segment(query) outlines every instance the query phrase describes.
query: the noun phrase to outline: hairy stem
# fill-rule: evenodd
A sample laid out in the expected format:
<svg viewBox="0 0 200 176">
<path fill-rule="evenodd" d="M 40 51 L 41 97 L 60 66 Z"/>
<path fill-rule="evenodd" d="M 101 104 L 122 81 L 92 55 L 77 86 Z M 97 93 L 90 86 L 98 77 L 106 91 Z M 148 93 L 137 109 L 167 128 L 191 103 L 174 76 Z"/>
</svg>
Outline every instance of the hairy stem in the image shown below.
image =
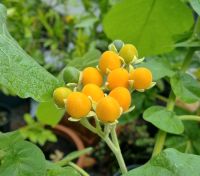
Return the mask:
<svg viewBox="0 0 200 176">
<path fill-rule="evenodd" d="M 180 119 L 183 120 L 199 121 L 200 123 L 200 116 L 192 115 L 182 115 L 177 117 Z"/>
<path fill-rule="evenodd" d="M 89 174 L 77 165 L 75 163 L 71 162 L 70 162 L 67 164 L 76 170 L 83 176 L 89 176 Z"/>
</svg>

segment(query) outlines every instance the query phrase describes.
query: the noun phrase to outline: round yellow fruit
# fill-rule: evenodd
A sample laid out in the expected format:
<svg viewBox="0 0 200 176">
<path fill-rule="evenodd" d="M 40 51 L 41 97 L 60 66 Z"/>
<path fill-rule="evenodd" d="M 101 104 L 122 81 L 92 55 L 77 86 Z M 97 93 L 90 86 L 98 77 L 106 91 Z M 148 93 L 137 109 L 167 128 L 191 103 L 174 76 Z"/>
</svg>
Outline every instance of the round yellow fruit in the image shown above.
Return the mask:
<svg viewBox="0 0 200 176">
<path fill-rule="evenodd" d="M 107 70 L 110 70 L 111 71 L 117 68 L 120 68 L 121 66 L 121 61 L 119 55 L 118 55 L 112 51 L 105 51 L 101 56 L 99 62 L 99 69 L 103 72 L 101 73 L 107 74 Z"/>
<path fill-rule="evenodd" d="M 137 68 L 130 73 L 130 80 L 131 80 L 135 81 L 133 83 L 134 88 L 137 89 L 145 89 L 149 87 L 151 85 L 152 81 L 152 74 L 150 70 L 146 68 L 142 67 L 141 68 Z"/>
<path fill-rule="evenodd" d="M 74 118 L 79 119 L 83 117 L 88 116 L 86 115 L 90 112 L 91 108 L 91 102 L 88 97 L 84 94 L 80 92 L 73 92 L 68 96 L 67 101 L 65 105 L 67 113 Z"/>
<path fill-rule="evenodd" d="M 121 49 L 119 53 L 120 56 L 124 59 L 125 63 L 129 64 L 130 62 L 134 60 L 134 58 L 137 58 L 138 57 L 138 53 L 136 47 L 134 45 L 130 44 L 125 44 Z"/>
<path fill-rule="evenodd" d="M 119 104 L 123 109 L 123 111 L 124 111 L 128 110 L 131 104 L 131 95 L 128 89 L 127 89 L 123 87 L 118 87 L 114 89 L 109 93 L 109 96 L 113 97 Z"/>
<path fill-rule="evenodd" d="M 84 86 L 82 90 L 82 94 L 83 93 L 86 95 L 91 97 L 93 101 L 97 102 L 104 97 L 104 94 L 101 88 L 94 84 L 88 84 Z"/>
<path fill-rule="evenodd" d="M 82 81 L 83 85 L 89 84 L 90 83 L 98 85 L 96 86 L 101 86 L 103 83 L 103 79 L 101 74 L 96 68 L 90 67 L 88 67 L 84 69 L 82 73 Z"/>
<path fill-rule="evenodd" d="M 129 86 L 129 81 L 128 83 L 129 78 L 129 74 L 127 70 L 123 68 L 118 68 L 110 72 L 107 78 L 108 88 L 112 90 L 113 89 L 117 87 L 123 87 L 128 88 Z"/>
<path fill-rule="evenodd" d="M 64 100 L 68 98 L 69 94 L 73 92 L 68 88 L 64 87 L 58 87 L 60 88 L 56 88 L 53 93 L 53 99 L 56 105 L 60 108 L 64 108 L 65 106 Z"/>
<path fill-rule="evenodd" d="M 105 123 L 111 123 L 118 119 L 120 116 L 120 106 L 118 102 L 113 98 L 109 96 L 102 98 L 97 104 L 96 109 L 96 113 L 99 120 Z"/>
</svg>

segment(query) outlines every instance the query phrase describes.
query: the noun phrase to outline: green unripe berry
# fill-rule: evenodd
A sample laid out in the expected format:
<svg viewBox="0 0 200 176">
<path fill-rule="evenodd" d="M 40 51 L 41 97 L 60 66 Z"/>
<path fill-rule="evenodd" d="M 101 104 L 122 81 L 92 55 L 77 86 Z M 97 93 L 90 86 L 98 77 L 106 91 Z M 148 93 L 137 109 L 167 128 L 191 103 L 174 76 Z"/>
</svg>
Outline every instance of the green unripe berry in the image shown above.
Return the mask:
<svg viewBox="0 0 200 176">
<path fill-rule="evenodd" d="M 137 59 L 138 55 L 138 54 L 137 50 L 135 46 L 131 44 L 125 44 L 121 49 L 119 53 L 119 54 L 124 60 L 126 64 L 128 64 L 134 60 Z"/>
<path fill-rule="evenodd" d="M 78 83 L 80 74 L 80 71 L 74 67 L 69 66 L 65 68 L 63 72 L 63 79 L 66 84 L 69 83 Z"/>
</svg>

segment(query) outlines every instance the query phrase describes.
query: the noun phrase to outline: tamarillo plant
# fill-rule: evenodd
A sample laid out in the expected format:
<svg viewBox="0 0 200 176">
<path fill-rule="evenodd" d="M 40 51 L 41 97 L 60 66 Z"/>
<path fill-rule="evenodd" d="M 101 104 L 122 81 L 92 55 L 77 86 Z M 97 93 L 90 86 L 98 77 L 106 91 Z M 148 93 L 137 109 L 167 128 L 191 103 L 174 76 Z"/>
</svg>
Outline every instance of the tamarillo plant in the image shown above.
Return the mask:
<svg viewBox="0 0 200 176">
<path fill-rule="evenodd" d="M 200 101 L 200 83 L 192 76 L 187 72 L 193 58 L 194 53 L 199 49 L 199 42 L 200 22 L 198 17 L 194 23 L 193 11 L 185 3 L 178 0 L 151 0 L 147 1 L 141 0 L 136 1 L 124 0 L 112 8 L 105 18 L 104 22 L 105 33 L 114 41 L 108 46 L 108 50 L 100 55 L 96 56 L 99 60 L 97 67 L 87 67 L 79 71 L 76 67 L 76 63 L 73 67 L 66 67 L 57 78 L 52 75 L 48 72 L 26 53 L 20 47 L 9 33 L 6 27 L 6 8 L 0 3 L 0 84 L 14 92 L 19 96 L 23 98 L 31 97 L 40 103 L 37 114 L 38 120 L 45 124 L 54 126 L 59 122 L 66 111 L 70 116 L 69 120 L 80 123 L 103 139 L 114 154 L 118 162 L 122 175 L 129 176 L 181 176 L 200 176 L 200 171 L 199 167 L 200 158 L 198 155 L 183 153 L 171 148 L 163 149 L 167 134 L 181 135 L 184 131 L 184 125 L 183 121 L 200 121 L 200 116 L 195 114 L 189 115 L 178 115 L 174 110 L 177 98 L 187 103 L 191 103 Z M 139 168 L 128 171 L 122 155 L 116 132 L 116 126 L 121 115 L 134 111 L 135 106 L 131 104 L 131 100 L 134 96 L 135 91 L 143 92 L 154 86 L 156 81 L 164 77 L 170 84 L 171 88 L 169 98 L 164 100 L 167 102 L 166 106 L 152 106 L 143 112 L 143 118 L 158 128 L 158 132 L 153 152 L 152 157 L 148 162 Z M 30 142 L 24 141 L 18 131 L 0 134 L 0 175 L 7 176 L 13 175 L 18 176 L 24 175 L 43 176 L 56 176 L 69 175 L 74 176 L 81 175 L 85 176 L 90 175 L 85 171 L 71 161 L 79 156 L 86 153 L 91 152 L 92 148 L 70 154 L 60 161 L 56 163 L 52 163 L 46 160 L 43 154 L 39 148 Z M 186 48 L 187 52 L 179 67 L 173 69 L 167 64 L 165 59 L 161 58 L 149 59 L 139 58 L 139 56 L 147 56 L 161 54 L 171 51 L 176 47 L 181 47 Z M 128 18 L 137 17 L 141 17 L 137 25 L 132 26 L 128 19 L 125 20 L 124 15 Z M 147 8 L 142 15 L 140 10 L 135 10 L 131 7 L 138 7 L 136 3 L 140 3 Z M 56 111 L 55 116 L 45 116 L 43 112 L 46 107 L 50 107 L 49 112 Z M 191 30 L 189 29 L 193 29 L 192 34 L 182 35 Z M 194 6 L 196 0 L 191 0 L 191 5 Z M 177 40 L 182 42 L 175 43 L 176 36 L 179 36 Z M 95 122 L 94 126 L 90 121 L 91 117 Z M 116 38 L 124 39 L 125 43 L 120 40 L 114 40 Z M 132 44 L 134 40 L 138 50 Z M 160 25 L 162 30 L 155 30 Z M 199 12 L 198 8 L 194 8 L 195 11 Z"/>
</svg>

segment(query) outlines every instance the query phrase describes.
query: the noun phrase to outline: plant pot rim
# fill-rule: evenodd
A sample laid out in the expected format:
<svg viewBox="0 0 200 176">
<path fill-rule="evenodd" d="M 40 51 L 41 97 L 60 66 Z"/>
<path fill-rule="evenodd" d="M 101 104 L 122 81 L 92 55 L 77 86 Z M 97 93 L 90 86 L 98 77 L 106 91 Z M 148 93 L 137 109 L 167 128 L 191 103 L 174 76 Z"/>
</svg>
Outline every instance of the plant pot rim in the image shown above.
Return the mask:
<svg viewBox="0 0 200 176">
<path fill-rule="evenodd" d="M 63 133 L 71 139 L 74 143 L 78 151 L 85 149 L 84 143 L 82 141 L 76 132 L 72 129 L 68 127 L 58 124 L 59 125 L 56 125 L 53 129 L 62 133 Z M 85 156 L 83 155 L 81 156 L 80 156 L 77 162 L 77 164 L 78 166 L 83 167 L 84 165 Z"/>
</svg>

